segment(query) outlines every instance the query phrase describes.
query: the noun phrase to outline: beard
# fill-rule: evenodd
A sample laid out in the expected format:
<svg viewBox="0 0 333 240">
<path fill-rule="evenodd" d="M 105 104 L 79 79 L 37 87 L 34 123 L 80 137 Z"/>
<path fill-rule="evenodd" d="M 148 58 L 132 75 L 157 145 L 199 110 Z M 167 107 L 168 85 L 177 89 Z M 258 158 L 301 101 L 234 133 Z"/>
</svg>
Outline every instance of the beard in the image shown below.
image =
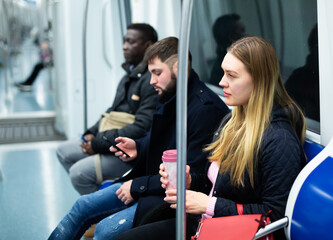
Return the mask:
<svg viewBox="0 0 333 240">
<path fill-rule="evenodd" d="M 160 103 L 164 104 L 166 102 L 173 97 L 176 93 L 176 86 L 177 78 L 175 74 L 173 72 L 171 75 L 171 80 L 170 82 L 166 87 L 164 91 L 163 89 L 161 94 L 160 94 L 158 99 Z"/>
</svg>

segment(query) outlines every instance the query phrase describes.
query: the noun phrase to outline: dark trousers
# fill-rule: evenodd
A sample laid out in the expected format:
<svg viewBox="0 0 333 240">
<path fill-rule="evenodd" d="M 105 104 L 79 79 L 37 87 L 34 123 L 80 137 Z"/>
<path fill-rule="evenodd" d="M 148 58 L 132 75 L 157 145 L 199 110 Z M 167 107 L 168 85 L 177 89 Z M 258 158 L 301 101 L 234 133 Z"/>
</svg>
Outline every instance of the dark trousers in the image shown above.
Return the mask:
<svg viewBox="0 0 333 240">
<path fill-rule="evenodd" d="M 44 66 L 43 62 L 40 62 L 36 64 L 32 72 L 25 82 L 22 84 L 28 85 L 32 85 L 33 83 L 36 79 L 39 73 L 44 67 Z"/>
<path fill-rule="evenodd" d="M 169 219 L 156 222 L 150 223 L 136 227 L 122 234 L 115 238 L 115 240 L 157 240 L 155 239 L 162 240 L 172 240 L 176 239 L 176 218 L 171 218 L 173 219 Z M 198 220 L 191 219 L 187 218 L 188 223 L 187 228 L 186 239 L 188 240 L 195 234 L 198 222 Z"/>
<path fill-rule="evenodd" d="M 167 219 L 169 220 L 165 220 L 157 222 L 147 224 L 136 227 L 122 234 L 115 238 L 117 240 L 136 240 L 140 239 L 149 240 L 171 240 L 176 239 L 176 223 L 175 219 Z"/>
</svg>

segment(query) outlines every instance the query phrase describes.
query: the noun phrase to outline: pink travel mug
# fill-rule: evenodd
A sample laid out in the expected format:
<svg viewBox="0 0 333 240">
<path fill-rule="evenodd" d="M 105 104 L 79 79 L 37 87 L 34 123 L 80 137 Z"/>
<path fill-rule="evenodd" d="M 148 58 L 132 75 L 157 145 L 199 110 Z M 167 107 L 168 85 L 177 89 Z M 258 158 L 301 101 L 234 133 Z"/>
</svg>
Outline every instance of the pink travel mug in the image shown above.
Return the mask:
<svg viewBox="0 0 333 240">
<path fill-rule="evenodd" d="M 167 150 L 163 152 L 162 159 L 163 163 L 165 167 L 165 170 L 168 174 L 168 179 L 169 183 L 167 187 L 167 191 L 169 189 L 176 189 L 177 187 L 177 150 L 175 149 L 171 149 L 173 150 Z"/>
</svg>

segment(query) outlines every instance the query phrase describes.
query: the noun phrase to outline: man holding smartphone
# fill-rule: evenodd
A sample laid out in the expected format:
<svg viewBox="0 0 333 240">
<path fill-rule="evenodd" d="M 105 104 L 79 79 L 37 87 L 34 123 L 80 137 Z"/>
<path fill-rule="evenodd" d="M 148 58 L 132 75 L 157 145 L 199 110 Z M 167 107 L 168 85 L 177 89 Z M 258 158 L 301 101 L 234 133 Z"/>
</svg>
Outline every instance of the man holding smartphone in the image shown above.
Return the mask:
<svg viewBox="0 0 333 240">
<path fill-rule="evenodd" d="M 103 180 L 119 178 L 133 167 L 132 163 L 124 162 L 109 151 L 110 146 L 114 144 L 114 139 L 119 136 L 126 136 L 132 138 L 140 138 L 149 130 L 152 121 L 152 117 L 156 107 L 156 93 L 153 87 L 149 85 L 150 74 L 147 68 L 147 64 L 142 61 L 146 50 L 152 44 L 157 41 L 157 33 L 149 24 L 132 24 L 127 27 L 127 31 L 124 37 L 123 49 L 125 61 L 122 66 L 126 73 L 119 83 L 114 101 L 111 107 L 107 110 L 96 124 L 88 129 L 80 139 L 66 141 L 65 143 L 60 144 L 57 150 L 57 156 L 60 162 L 69 174 L 72 183 L 74 187 L 81 195 L 91 193 L 98 190 Z M 118 126 L 111 129 L 103 127 L 105 122 L 105 116 L 113 116 L 114 120 L 124 119 L 122 126 Z"/>
</svg>

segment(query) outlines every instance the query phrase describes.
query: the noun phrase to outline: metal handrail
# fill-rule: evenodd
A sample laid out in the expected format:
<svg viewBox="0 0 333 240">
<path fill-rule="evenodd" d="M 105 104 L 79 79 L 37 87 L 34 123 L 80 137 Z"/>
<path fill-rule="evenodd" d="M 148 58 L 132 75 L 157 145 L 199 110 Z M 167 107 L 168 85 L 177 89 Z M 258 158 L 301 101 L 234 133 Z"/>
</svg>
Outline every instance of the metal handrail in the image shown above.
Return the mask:
<svg viewBox="0 0 333 240">
<path fill-rule="evenodd" d="M 83 22 L 83 26 L 82 45 L 82 51 L 83 58 L 82 56 L 83 62 L 83 108 L 84 114 L 83 112 L 84 122 L 84 128 L 83 132 L 85 132 L 87 129 L 87 121 L 88 115 L 87 117 L 88 112 L 87 99 L 87 59 L 86 55 L 87 35 L 87 24 L 88 12 L 89 0 L 86 0 L 85 11 Z"/>
<path fill-rule="evenodd" d="M 102 12 L 102 38 L 103 56 L 106 63 L 110 69 L 112 69 L 112 65 L 107 55 L 107 49 L 106 44 L 107 46 L 106 39 L 106 11 L 108 6 L 110 6 L 111 2 L 109 1 L 107 1 L 103 3 Z"/>
<path fill-rule="evenodd" d="M 177 203 L 176 218 L 177 222 L 176 229 L 176 239 L 181 240 L 186 239 L 185 203 L 186 171 L 187 147 L 187 94 L 188 72 L 188 62 L 189 40 L 190 29 L 193 0 L 184 0 L 182 8 L 182 16 L 180 34 L 178 49 L 178 69 L 177 92 L 176 120 L 177 142 L 177 191 Z"/>
<path fill-rule="evenodd" d="M 287 227 L 289 223 L 289 221 L 288 217 L 284 217 L 284 218 L 278 220 L 265 226 L 264 228 L 259 229 L 257 233 L 256 233 L 254 238 L 252 239 L 254 240 L 259 239 L 263 237 L 280 229 Z"/>
<path fill-rule="evenodd" d="M 0 45 L 1 49 L 3 50 L 2 55 L 4 80 L 5 98 L 9 100 L 9 82 L 10 80 L 8 76 L 8 65 L 11 69 L 11 64 L 9 60 L 9 56 L 11 49 L 9 45 L 11 39 L 10 39 L 8 19 L 8 10 L 6 5 L 4 1 L 1 1 L 0 4 L 2 4 L 3 14 L 3 18 L 6 19 L 6 24 L 5 21 L 1 21 L 2 23 L 2 29 L 6 29 L 6 36 L 2 37 L 2 39 Z"/>
<path fill-rule="evenodd" d="M 123 37 L 126 33 L 127 29 L 127 25 L 131 23 L 130 5 L 129 0 L 118 0 L 118 2 L 120 17 L 121 29 L 122 35 Z"/>
</svg>

